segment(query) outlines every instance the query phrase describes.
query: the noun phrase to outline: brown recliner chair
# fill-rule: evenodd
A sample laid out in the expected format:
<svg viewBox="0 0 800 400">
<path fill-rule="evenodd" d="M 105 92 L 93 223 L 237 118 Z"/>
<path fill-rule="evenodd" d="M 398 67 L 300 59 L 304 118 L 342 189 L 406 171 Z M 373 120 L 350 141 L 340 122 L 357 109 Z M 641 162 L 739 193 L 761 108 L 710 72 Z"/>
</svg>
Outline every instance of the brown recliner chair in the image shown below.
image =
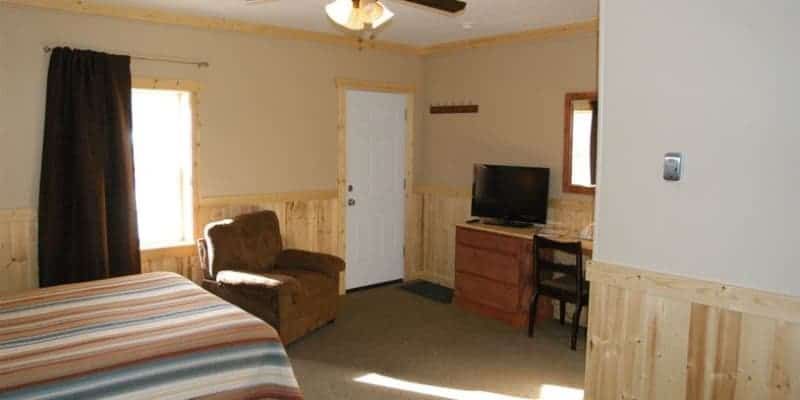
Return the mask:
<svg viewBox="0 0 800 400">
<path fill-rule="evenodd" d="M 202 285 L 205 289 L 259 317 L 277 329 L 284 343 L 288 344 L 317 328 L 335 320 L 338 306 L 340 273 L 346 266 L 342 259 L 331 255 L 298 250 L 284 250 L 277 215 L 271 211 L 261 211 L 256 213 L 241 215 L 233 219 L 209 223 L 205 228 L 204 238 L 198 241 L 200 260 L 204 273 Z"/>
</svg>

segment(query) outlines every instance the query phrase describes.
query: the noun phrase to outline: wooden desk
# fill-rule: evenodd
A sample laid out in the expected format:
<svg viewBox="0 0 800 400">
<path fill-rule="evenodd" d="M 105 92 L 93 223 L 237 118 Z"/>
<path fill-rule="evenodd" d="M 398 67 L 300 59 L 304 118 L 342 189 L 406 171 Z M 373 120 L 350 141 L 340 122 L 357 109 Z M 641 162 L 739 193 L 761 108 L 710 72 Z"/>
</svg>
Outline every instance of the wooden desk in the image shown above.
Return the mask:
<svg viewBox="0 0 800 400">
<path fill-rule="evenodd" d="M 532 294 L 532 278 L 534 269 L 532 252 L 533 236 L 541 230 L 533 228 L 515 228 L 474 223 L 456 225 L 455 268 L 455 303 L 462 308 L 505 322 L 516 327 L 527 327 L 529 302 Z M 552 318 L 553 312 L 552 302 L 542 302 L 536 319 L 540 320 Z M 585 257 L 591 258 L 593 241 L 582 241 Z M 557 235 L 550 237 L 556 240 L 577 241 L 576 237 Z"/>
</svg>

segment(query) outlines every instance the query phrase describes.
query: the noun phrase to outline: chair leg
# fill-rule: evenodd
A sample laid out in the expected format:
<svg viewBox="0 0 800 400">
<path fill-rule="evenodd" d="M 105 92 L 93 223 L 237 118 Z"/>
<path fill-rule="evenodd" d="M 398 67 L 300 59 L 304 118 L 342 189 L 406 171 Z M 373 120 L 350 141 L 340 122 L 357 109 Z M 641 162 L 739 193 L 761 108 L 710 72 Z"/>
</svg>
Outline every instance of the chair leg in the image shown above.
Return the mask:
<svg viewBox="0 0 800 400">
<path fill-rule="evenodd" d="M 573 317 L 573 321 L 571 341 L 571 349 L 576 351 L 577 343 L 577 337 L 579 326 L 582 307 L 582 304 L 578 303 L 576 306 L 575 312 Z"/>
<path fill-rule="evenodd" d="M 528 336 L 531 337 L 533 336 L 534 324 L 536 320 L 538 302 L 539 298 L 539 293 L 537 292 L 534 296 L 529 309 L 529 317 Z"/>
<path fill-rule="evenodd" d="M 566 317 L 565 308 L 565 303 L 563 300 L 559 300 L 560 320 L 560 324 L 563 326 L 565 323 L 565 315 Z"/>
</svg>

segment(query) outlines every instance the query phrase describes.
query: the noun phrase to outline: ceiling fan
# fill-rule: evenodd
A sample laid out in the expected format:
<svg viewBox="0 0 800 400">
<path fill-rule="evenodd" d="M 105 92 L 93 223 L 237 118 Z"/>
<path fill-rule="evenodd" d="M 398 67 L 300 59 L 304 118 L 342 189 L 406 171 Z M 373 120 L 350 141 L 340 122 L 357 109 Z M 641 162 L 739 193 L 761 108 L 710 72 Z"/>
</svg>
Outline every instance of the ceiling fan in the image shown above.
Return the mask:
<svg viewBox="0 0 800 400">
<path fill-rule="evenodd" d="M 329 18 L 339 25 L 353 31 L 372 31 L 390 20 L 395 14 L 379 0 L 334 0 L 324 8 Z M 467 5 L 464 1 L 456 0 L 404 0 L 406 2 L 452 14 L 460 13 Z M 252 5 L 270 2 L 275 0 L 245 0 L 247 4 Z"/>
</svg>

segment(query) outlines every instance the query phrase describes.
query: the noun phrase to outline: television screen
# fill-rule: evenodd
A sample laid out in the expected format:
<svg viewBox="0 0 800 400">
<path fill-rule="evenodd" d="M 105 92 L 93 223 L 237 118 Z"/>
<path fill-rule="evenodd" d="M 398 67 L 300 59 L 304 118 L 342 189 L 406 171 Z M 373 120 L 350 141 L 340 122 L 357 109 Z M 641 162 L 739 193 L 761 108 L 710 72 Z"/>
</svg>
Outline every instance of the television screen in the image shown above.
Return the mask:
<svg viewBox="0 0 800 400">
<path fill-rule="evenodd" d="M 490 218 L 506 222 L 513 222 L 545 224 L 547 220 L 547 213 L 549 189 L 549 168 L 475 164 L 474 169 L 474 178 L 472 190 L 472 215 L 477 217 Z"/>
</svg>

